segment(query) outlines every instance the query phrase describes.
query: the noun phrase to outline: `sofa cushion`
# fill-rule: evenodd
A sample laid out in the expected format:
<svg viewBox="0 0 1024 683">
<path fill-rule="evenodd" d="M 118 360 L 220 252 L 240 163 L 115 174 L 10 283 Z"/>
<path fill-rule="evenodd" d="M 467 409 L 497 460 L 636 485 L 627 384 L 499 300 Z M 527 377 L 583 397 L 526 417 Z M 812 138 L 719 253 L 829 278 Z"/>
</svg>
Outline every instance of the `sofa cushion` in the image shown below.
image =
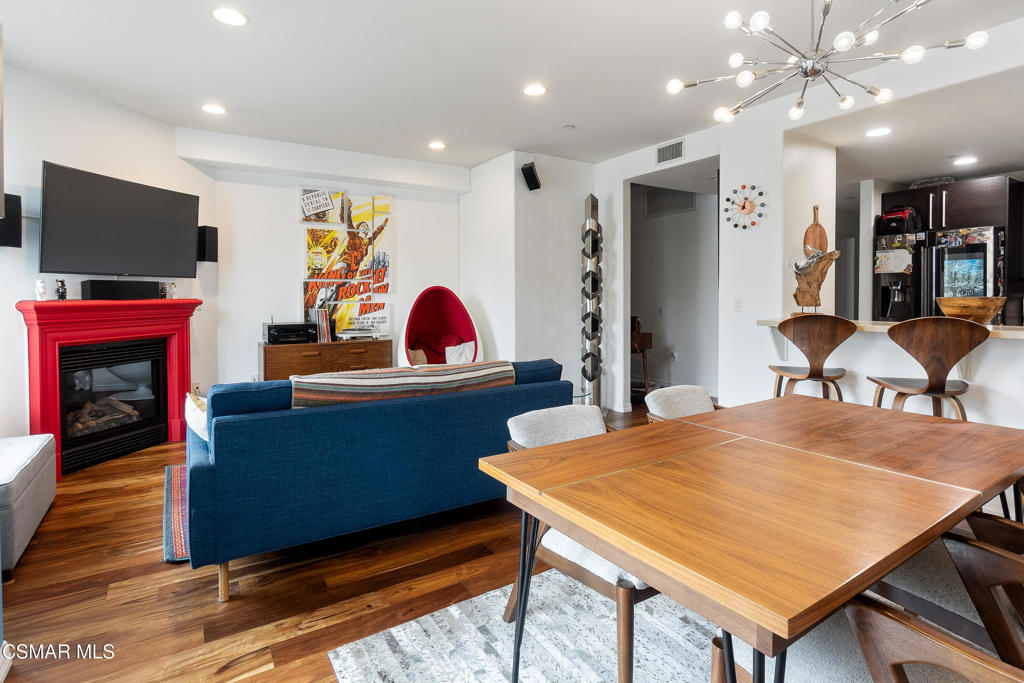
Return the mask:
<svg viewBox="0 0 1024 683">
<path fill-rule="evenodd" d="M 511 363 L 504 361 L 458 365 L 433 365 L 414 367 L 377 369 L 298 376 L 292 376 L 292 408 L 300 408 L 421 396 L 490 388 L 515 384 L 515 372 Z"/>
<path fill-rule="evenodd" d="M 541 382 L 558 381 L 561 377 L 562 366 L 558 363 L 551 359 L 542 359 L 531 361 L 517 361 L 512 363 L 515 369 L 517 385 Z"/>
<path fill-rule="evenodd" d="M 55 441 L 51 434 L 38 434 L 36 435 L 0 438 L 0 507 L 10 507 L 35 478 L 40 475 L 43 468 L 55 458 Z M 55 470 L 42 475 L 56 478 Z"/>
<path fill-rule="evenodd" d="M 292 386 L 289 380 L 276 380 L 276 381 L 250 382 L 213 385 L 207 395 L 208 433 L 213 434 L 212 422 L 215 418 L 227 416 L 288 409 L 291 405 Z"/>
<path fill-rule="evenodd" d="M 190 393 L 186 394 L 184 412 L 186 423 L 191 430 L 204 441 L 209 442 L 209 432 L 207 414 L 207 403 L 205 398 L 194 394 Z"/>
</svg>

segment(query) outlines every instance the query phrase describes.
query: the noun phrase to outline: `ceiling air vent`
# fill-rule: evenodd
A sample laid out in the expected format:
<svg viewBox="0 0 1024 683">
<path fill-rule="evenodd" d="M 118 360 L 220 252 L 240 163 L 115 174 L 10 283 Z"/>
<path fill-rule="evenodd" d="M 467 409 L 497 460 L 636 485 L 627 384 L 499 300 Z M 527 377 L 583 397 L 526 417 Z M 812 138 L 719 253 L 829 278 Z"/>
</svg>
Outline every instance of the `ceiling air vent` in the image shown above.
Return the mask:
<svg viewBox="0 0 1024 683">
<path fill-rule="evenodd" d="M 645 202 L 646 206 L 645 217 L 651 218 L 669 215 L 678 213 L 695 211 L 695 193 L 655 187 L 646 187 Z"/>
<path fill-rule="evenodd" d="M 681 139 L 657 148 L 656 153 L 656 164 L 662 164 L 682 159 L 685 153 L 683 140 Z"/>
</svg>

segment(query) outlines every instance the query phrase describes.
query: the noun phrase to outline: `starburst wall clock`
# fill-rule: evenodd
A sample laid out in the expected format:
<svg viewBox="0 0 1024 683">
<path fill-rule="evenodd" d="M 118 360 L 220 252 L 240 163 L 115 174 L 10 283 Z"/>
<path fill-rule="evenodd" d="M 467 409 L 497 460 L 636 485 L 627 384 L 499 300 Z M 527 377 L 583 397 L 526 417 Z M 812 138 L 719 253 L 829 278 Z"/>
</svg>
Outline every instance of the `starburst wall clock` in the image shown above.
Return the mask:
<svg viewBox="0 0 1024 683">
<path fill-rule="evenodd" d="M 733 189 L 723 197 L 723 203 L 724 221 L 738 229 L 746 229 L 756 227 L 762 220 L 766 211 L 766 203 L 765 192 L 756 185 L 743 184 L 737 188 Z"/>
</svg>

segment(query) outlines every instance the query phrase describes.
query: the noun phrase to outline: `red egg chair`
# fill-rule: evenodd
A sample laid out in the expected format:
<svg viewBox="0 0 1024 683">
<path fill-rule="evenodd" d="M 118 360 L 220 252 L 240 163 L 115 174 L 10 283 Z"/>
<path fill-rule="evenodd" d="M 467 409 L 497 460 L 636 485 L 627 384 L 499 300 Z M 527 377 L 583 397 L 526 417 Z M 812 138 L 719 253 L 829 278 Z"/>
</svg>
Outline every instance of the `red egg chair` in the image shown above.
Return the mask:
<svg viewBox="0 0 1024 683">
<path fill-rule="evenodd" d="M 470 362 L 481 360 L 480 337 L 471 315 L 455 293 L 443 286 L 433 286 L 424 290 L 413 304 L 401 334 L 398 360 L 400 365 L 413 365 L 412 350 L 420 351 L 425 355 L 427 364 L 446 364 L 446 347 L 472 342 L 476 345 Z"/>
</svg>

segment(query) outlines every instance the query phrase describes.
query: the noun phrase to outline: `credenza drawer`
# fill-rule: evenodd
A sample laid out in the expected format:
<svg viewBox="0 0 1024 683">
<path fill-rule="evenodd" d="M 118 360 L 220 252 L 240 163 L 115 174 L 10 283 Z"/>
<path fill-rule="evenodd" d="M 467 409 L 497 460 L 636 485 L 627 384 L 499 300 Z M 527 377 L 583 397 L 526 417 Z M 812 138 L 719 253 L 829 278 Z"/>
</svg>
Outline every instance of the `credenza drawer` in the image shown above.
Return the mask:
<svg viewBox="0 0 1024 683">
<path fill-rule="evenodd" d="M 292 375 L 296 375 L 390 367 L 392 363 L 392 343 L 390 339 L 360 340 L 325 343 L 271 345 L 259 343 L 259 380 L 287 379 Z"/>
</svg>

